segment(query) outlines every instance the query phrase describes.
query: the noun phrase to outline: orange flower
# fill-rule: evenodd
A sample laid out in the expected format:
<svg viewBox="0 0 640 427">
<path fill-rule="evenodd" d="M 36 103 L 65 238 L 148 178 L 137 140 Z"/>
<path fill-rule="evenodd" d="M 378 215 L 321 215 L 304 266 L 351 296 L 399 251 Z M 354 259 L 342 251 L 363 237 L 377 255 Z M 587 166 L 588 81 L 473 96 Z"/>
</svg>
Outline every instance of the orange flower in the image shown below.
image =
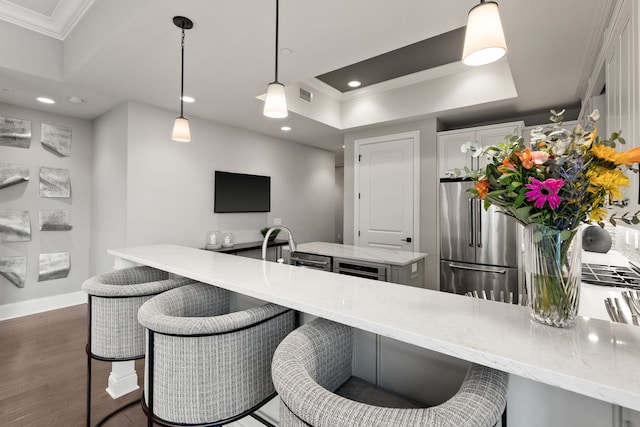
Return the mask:
<svg viewBox="0 0 640 427">
<path fill-rule="evenodd" d="M 619 156 L 617 160 L 617 164 L 631 165 L 629 164 L 640 162 L 640 147 L 636 147 L 619 154 Z"/>
<path fill-rule="evenodd" d="M 498 166 L 497 170 L 503 174 L 511 172 L 516 170 L 515 166 L 507 156 L 503 161 L 501 166 Z"/>
<path fill-rule="evenodd" d="M 482 179 L 477 182 L 474 187 L 478 194 L 478 199 L 483 200 L 488 193 L 488 188 L 490 184 L 490 181 L 486 179 Z"/>
<path fill-rule="evenodd" d="M 530 169 L 532 168 L 534 164 L 532 160 L 531 151 L 529 148 L 526 148 L 524 152 L 518 151 L 514 152 L 519 158 L 521 162 L 523 167 L 526 169 Z"/>
</svg>

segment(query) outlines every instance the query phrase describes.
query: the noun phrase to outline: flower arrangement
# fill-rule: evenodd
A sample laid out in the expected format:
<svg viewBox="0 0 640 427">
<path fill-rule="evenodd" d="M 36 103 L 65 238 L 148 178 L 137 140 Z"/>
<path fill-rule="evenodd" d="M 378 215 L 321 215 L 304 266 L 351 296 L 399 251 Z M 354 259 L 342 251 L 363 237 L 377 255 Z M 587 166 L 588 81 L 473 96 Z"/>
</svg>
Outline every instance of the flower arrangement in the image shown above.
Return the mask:
<svg viewBox="0 0 640 427">
<path fill-rule="evenodd" d="M 616 143 L 626 144 L 620 133 L 613 133 L 608 140 L 600 139 L 595 123 L 599 116 L 598 109 L 588 116 L 586 125 L 578 125 L 571 131 L 561 128 L 564 111 L 556 112 L 551 110 L 552 129 L 537 128 L 531 132 L 531 148 L 525 146 L 523 137 L 510 135 L 505 138 L 505 142 L 494 146 L 481 147 L 477 142 L 469 142 L 462 146 L 463 152 L 470 152 L 474 157 L 486 156 L 488 160 L 486 167 L 478 170 L 465 169 L 466 173 L 475 183 L 472 193 L 485 202 L 485 208 L 494 205 L 523 225 L 536 223 L 559 230 L 575 230 L 581 222 L 596 222 L 602 226 L 610 205 L 623 204 L 623 188 L 629 185 L 629 179 L 624 172 L 633 169 L 632 165 L 640 160 L 640 147 L 621 152 L 615 150 Z M 622 221 L 640 223 L 637 213 L 631 220 L 624 214 Z"/>
<path fill-rule="evenodd" d="M 487 166 L 478 170 L 465 169 L 465 173 L 476 183 L 469 191 L 484 202 L 485 209 L 492 205 L 524 226 L 524 272 L 532 318 L 540 323 L 560 327 L 570 327 L 575 324 L 578 308 L 581 277 L 581 239 L 576 238 L 580 223 L 596 222 L 602 226 L 610 206 L 625 203 L 623 189 L 631 183 L 625 172 L 629 170 L 638 171 L 631 166 L 640 160 L 640 147 L 618 152 L 615 144 L 626 144 L 619 131 L 606 140 L 599 138 L 595 122 L 600 118 L 597 110 L 588 116 L 585 125 L 578 125 L 571 132 L 561 127 L 564 110 L 557 113 L 552 110 L 551 120 L 553 124 L 550 129 L 538 128 L 531 132 L 531 147 L 525 147 L 523 137 L 508 135 L 504 142 L 494 146 L 481 147 L 477 142 L 464 143 L 462 150 L 474 156 L 486 156 Z M 626 223 L 640 223 L 639 212 L 629 219 L 626 214 L 619 218 Z M 615 214 L 608 218 L 615 225 Z"/>
</svg>

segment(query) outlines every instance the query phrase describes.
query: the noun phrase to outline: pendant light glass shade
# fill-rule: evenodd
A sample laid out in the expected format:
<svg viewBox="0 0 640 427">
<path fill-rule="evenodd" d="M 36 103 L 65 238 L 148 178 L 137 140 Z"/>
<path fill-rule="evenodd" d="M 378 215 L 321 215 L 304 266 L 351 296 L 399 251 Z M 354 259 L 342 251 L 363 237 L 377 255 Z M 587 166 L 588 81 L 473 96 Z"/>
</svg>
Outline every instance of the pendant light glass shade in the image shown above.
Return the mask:
<svg viewBox="0 0 640 427">
<path fill-rule="evenodd" d="M 268 86 L 264 107 L 263 114 L 270 118 L 286 118 L 288 115 L 285 93 L 285 89 L 284 85 L 278 82 L 271 82 Z"/>
<path fill-rule="evenodd" d="M 469 11 L 463 53 L 463 63 L 467 65 L 474 66 L 484 65 L 498 60 L 506 54 L 507 48 L 497 4 L 496 2 L 482 2 Z"/>
<path fill-rule="evenodd" d="M 176 117 L 174 125 L 172 135 L 172 140 L 178 142 L 190 142 L 191 140 L 190 132 L 189 123 L 188 119 L 181 117 Z"/>
</svg>

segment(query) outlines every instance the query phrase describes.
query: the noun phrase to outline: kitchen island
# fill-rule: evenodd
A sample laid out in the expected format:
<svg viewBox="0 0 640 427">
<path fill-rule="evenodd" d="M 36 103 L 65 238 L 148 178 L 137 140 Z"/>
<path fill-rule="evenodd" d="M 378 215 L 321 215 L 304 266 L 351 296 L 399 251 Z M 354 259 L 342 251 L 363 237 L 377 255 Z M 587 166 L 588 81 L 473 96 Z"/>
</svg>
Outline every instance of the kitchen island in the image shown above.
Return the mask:
<svg viewBox="0 0 640 427">
<path fill-rule="evenodd" d="M 640 410 L 640 372 L 637 368 L 640 357 L 640 329 L 632 326 L 579 317 L 576 327 L 571 329 L 558 329 L 530 322 L 528 308 L 423 289 L 299 268 L 293 266 L 233 256 L 168 244 L 156 245 L 109 250 L 110 254 L 122 260 L 153 267 L 263 300 L 268 301 L 460 359 L 481 364 L 522 377 L 634 410 Z"/>
<path fill-rule="evenodd" d="M 405 266 L 423 259 L 428 255 L 424 253 L 413 252 L 383 248 L 353 246 L 351 245 L 323 242 L 311 242 L 297 245 L 297 252 L 301 252 L 354 260 L 401 266 Z"/>
<path fill-rule="evenodd" d="M 327 270 L 340 274 L 350 275 L 418 287 L 424 287 L 424 274 L 426 253 L 413 252 L 387 248 L 365 247 L 334 243 L 322 242 L 312 242 L 297 245 L 296 253 L 291 255 L 292 265 L 304 265 L 306 261 L 299 258 L 306 254 L 318 257 L 331 267 Z"/>
</svg>

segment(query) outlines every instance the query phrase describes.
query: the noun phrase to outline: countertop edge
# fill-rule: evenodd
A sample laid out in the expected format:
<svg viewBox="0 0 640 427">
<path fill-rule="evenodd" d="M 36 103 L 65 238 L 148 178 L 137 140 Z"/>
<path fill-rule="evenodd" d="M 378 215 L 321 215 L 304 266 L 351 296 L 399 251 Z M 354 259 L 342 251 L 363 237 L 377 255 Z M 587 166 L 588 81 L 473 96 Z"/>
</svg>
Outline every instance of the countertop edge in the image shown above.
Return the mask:
<svg viewBox="0 0 640 427">
<path fill-rule="evenodd" d="M 159 257 L 134 254 L 161 247 L 169 252 L 173 250 L 180 252 L 191 249 L 172 245 L 156 245 L 147 247 L 107 250 L 111 255 L 137 263 L 147 265 L 254 297 L 322 317 L 354 327 L 472 362 L 481 364 L 532 380 L 538 381 L 587 396 L 636 410 L 640 410 L 640 389 L 636 385 L 638 380 L 632 380 L 633 386 L 624 387 L 616 386 L 613 378 L 595 381 L 587 370 L 580 376 L 566 372 L 571 370 L 564 367 L 556 369 L 542 366 L 535 366 L 525 359 L 518 360 L 513 357 L 505 357 L 497 351 L 484 350 L 469 344 L 461 345 L 455 342 L 458 338 L 444 339 L 424 334 L 417 334 L 408 327 L 395 325 L 388 321 L 377 321 L 372 317 L 367 318 L 350 315 L 347 310 L 340 311 L 320 302 L 309 303 L 289 290 L 283 294 L 280 289 L 275 289 L 269 281 L 278 282 L 284 273 L 295 267 L 255 260 L 251 262 L 240 261 L 241 264 L 255 268 L 261 264 L 265 284 L 254 284 L 256 276 L 252 273 L 249 281 L 245 285 L 239 280 L 231 280 L 229 274 L 219 280 L 204 272 L 194 271 L 184 262 L 178 260 L 169 262 L 159 261 Z M 640 335 L 630 331 L 631 326 L 614 324 L 609 325 L 592 319 L 592 325 L 603 331 L 611 328 L 611 335 L 631 336 L 634 348 L 639 347 Z M 501 304 L 488 301 L 476 300 L 471 303 L 473 308 L 481 311 L 491 308 L 502 312 L 513 308 L 492 306 L 486 304 Z M 541 325 L 532 325 L 528 329 L 533 330 L 540 326 L 542 335 L 571 335 L 571 331 L 565 332 Z M 299 269 L 294 272 L 297 278 L 309 276 L 311 283 L 319 277 L 326 278 L 330 276 L 317 276 L 317 274 L 332 274 Z M 349 286 L 370 280 L 355 278 L 338 278 L 334 280 L 346 281 Z M 388 284 L 388 286 L 402 286 L 392 290 L 411 297 L 415 291 L 404 290 L 405 286 Z M 515 317 L 528 323 L 528 311 Z M 201 252 L 229 258 L 229 255 Z M 601 346 L 615 347 L 615 344 L 601 343 Z M 300 284 L 300 290 L 311 289 Z M 620 375 L 623 372 L 613 372 L 613 376 Z M 470 337 L 469 342 L 473 342 L 475 337 Z M 214 264 L 219 261 L 211 259 Z"/>
</svg>

